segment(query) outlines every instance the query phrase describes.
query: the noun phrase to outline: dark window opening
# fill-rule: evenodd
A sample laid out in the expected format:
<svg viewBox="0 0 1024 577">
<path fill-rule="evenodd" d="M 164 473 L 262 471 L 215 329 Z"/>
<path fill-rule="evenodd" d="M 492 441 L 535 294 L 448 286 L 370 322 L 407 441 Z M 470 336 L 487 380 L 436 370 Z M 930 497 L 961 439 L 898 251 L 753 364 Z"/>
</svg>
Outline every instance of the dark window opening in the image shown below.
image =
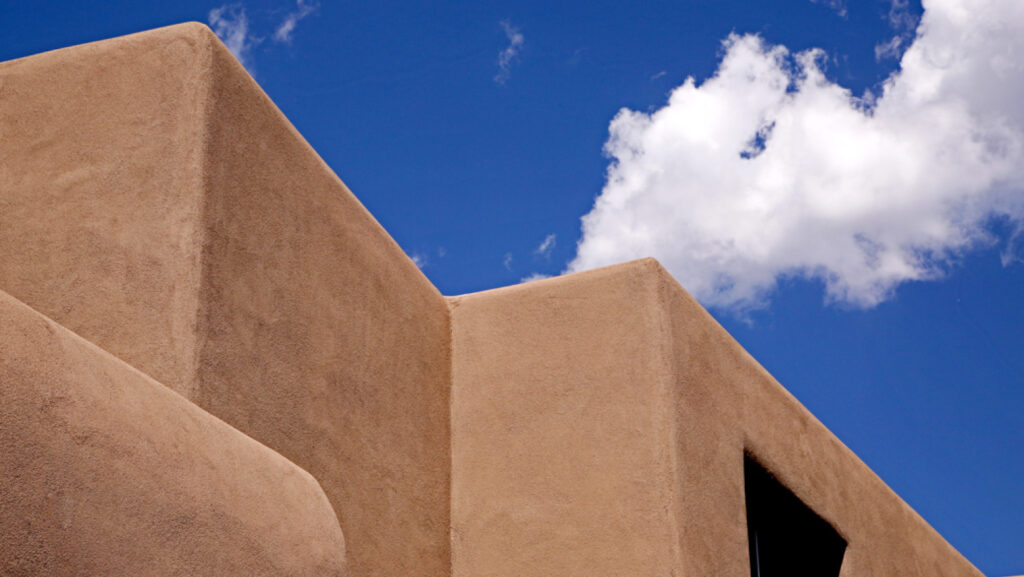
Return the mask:
<svg viewBox="0 0 1024 577">
<path fill-rule="evenodd" d="M 830 524 L 816 514 L 763 467 L 749 456 L 745 454 L 744 469 L 751 577 L 838 577 L 847 543 Z"/>
</svg>

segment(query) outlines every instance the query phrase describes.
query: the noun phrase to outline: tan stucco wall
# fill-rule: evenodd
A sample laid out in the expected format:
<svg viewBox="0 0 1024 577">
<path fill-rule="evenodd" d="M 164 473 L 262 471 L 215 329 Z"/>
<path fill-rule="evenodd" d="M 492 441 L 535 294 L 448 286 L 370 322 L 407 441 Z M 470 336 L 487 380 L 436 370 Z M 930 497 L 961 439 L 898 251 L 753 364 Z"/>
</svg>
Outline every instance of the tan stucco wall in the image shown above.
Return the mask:
<svg viewBox="0 0 1024 577">
<path fill-rule="evenodd" d="M 349 569 L 354 576 L 447 575 L 449 571 L 449 327 L 446 301 L 289 123 L 205 25 L 187 24 L 26 58 L 0 65 L 0 158 L 0 287 L 173 389 L 310 472 L 320 482 L 339 516 L 348 543 Z"/>
<path fill-rule="evenodd" d="M 453 320 L 452 471 L 453 574 L 457 577 L 635 575 L 711 575 L 745 577 L 749 575 L 743 479 L 743 453 L 749 450 L 848 541 L 842 577 L 889 575 L 930 577 L 981 575 L 751 358 L 654 260 L 648 260 L 451 299 Z"/>
<path fill-rule="evenodd" d="M 287 576 L 344 576 L 344 539 L 331 505 L 313 477 L 273 451 L 252 440 L 160 384 L 7 295 L 0 292 L 0 575 L 13 577 L 34 575 Z"/>
<path fill-rule="evenodd" d="M 452 299 L 453 329 L 452 458 L 453 576 L 548 575 L 665 575 L 680 552 L 674 544 L 671 433 L 666 394 L 667 357 L 658 334 L 648 329 L 658 322 L 658 309 L 636 305 L 652 298 L 644 277 L 598 273 L 587 275 L 614 279 L 591 291 L 573 276 L 564 281 L 530 284 Z"/>
<path fill-rule="evenodd" d="M 281 114 L 226 49 L 215 44 L 206 174 L 205 241 L 200 299 L 199 404 L 308 469 L 323 485 L 341 517 L 350 551 L 350 570 L 357 576 L 440 576 L 449 574 L 449 328 L 447 306 L 442 296 Z"/>
<path fill-rule="evenodd" d="M 195 26 L 167 28 L 0 63 L 0 288 L 183 393 L 195 387 L 195 356 L 200 244 L 199 225 L 204 139 L 203 123 L 209 85 L 210 40 Z"/>
</svg>

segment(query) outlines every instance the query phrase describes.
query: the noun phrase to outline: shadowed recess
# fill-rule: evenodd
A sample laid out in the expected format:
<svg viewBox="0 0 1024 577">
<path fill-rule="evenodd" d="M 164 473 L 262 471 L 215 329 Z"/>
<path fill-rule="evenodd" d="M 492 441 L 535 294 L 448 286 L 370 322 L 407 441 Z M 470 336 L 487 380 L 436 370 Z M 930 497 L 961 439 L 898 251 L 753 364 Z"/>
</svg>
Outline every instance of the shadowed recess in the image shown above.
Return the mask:
<svg viewBox="0 0 1024 577">
<path fill-rule="evenodd" d="M 838 577 L 847 544 L 831 525 L 813 511 L 747 453 L 744 461 L 749 547 L 752 577 L 783 577 L 787 576 Z"/>
</svg>

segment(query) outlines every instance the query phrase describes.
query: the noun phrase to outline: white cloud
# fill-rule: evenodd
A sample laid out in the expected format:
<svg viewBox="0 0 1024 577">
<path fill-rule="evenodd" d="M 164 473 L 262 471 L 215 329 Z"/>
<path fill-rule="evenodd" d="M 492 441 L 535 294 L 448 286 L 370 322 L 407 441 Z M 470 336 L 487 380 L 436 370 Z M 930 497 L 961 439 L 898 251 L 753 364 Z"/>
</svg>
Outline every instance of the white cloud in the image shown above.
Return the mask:
<svg viewBox="0 0 1024 577">
<path fill-rule="evenodd" d="M 237 59 L 248 68 L 250 64 L 249 55 L 254 41 L 249 32 L 249 23 L 244 7 L 241 3 L 223 5 L 210 11 L 208 17 L 210 27 Z"/>
<path fill-rule="evenodd" d="M 890 58 L 899 59 L 902 54 L 901 50 L 909 45 L 913 39 L 915 29 L 918 23 L 916 16 L 910 11 L 909 0 L 891 0 L 890 8 L 887 18 L 891 27 L 896 31 L 896 35 L 888 41 L 875 45 L 875 56 L 878 61 Z"/>
<path fill-rule="evenodd" d="M 820 3 L 834 10 L 840 17 L 845 18 L 847 15 L 847 8 L 845 0 L 811 0 L 812 3 Z"/>
<path fill-rule="evenodd" d="M 520 283 L 524 283 L 529 282 L 551 278 L 551 275 L 548 275 L 540 273 L 532 273 L 531 275 L 524 277 L 520 279 Z"/>
<path fill-rule="evenodd" d="M 426 253 L 418 251 L 406 252 L 408 257 L 418 268 L 422 270 L 431 265 L 436 261 L 431 259 L 430 255 L 434 251 L 430 251 Z M 436 251 L 437 259 L 444 259 L 448 253 L 444 247 L 438 247 Z"/>
<path fill-rule="evenodd" d="M 511 252 L 504 254 L 503 265 L 505 269 L 511 271 L 511 265 L 513 261 L 513 256 Z"/>
<path fill-rule="evenodd" d="M 780 278 L 796 276 L 823 280 L 828 300 L 869 307 L 887 299 L 901 282 L 939 278 L 968 250 L 995 242 L 986 225 L 997 217 L 1019 227 L 1024 216 L 1024 3 L 1018 0 L 925 0 L 921 23 L 897 70 L 886 82 L 880 96 L 858 98 L 822 75 L 820 50 L 791 55 L 783 46 L 770 46 L 756 36 L 729 36 L 717 74 L 699 85 L 691 78 L 673 91 L 665 107 L 650 113 L 622 109 L 612 122 L 605 152 L 612 158 L 605 187 L 582 222 L 583 235 L 568 269 L 575 271 L 646 256 L 656 256 L 686 288 L 707 305 L 740 311 L 763 306 Z"/>
<path fill-rule="evenodd" d="M 1017 262 L 1024 263 L 1024 221 L 1019 221 L 1014 229 L 1010 234 L 1006 246 L 1000 255 L 1003 266 L 1009 266 Z"/>
<path fill-rule="evenodd" d="M 315 1 L 297 0 L 297 5 L 296 10 L 289 13 L 276 29 L 273 37 L 276 42 L 290 44 L 292 40 L 292 34 L 298 22 L 310 15 L 319 7 Z"/>
<path fill-rule="evenodd" d="M 900 55 L 900 49 L 903 44 L 904 38 L 898 35 L 893 37 L 888 41 L 876 45 L 874 49 L 876 60 L 880 61 L 884 59 L 893 58 L 898 58 Z"/>
<path fill-rule="evenodd" d="M 510 44 L 498 54 L 498 66 L 499 70 L 494 79 L 495 82 L 502 85 L 506 83 L 510 76 L 512 63 L 517 57 L 524 43 L 524 37 L 518 28 L 514 27 L 507 21 L 499 22 Z"/>
<path fill-rule="evenodd" d="M 549 257 L 556 243 L 556 233 L 551 233 L 546 236 L 534 252 L 545 257 Z"/>
<path fill-rule="evenodd" d="M 909 0 L 891 0 L 888 16 L 889 22 L 893 29 L 903 32 L 911 32 L 916 28 L 918 21 L 914 14 L 910 11 Z"/>
</svg>

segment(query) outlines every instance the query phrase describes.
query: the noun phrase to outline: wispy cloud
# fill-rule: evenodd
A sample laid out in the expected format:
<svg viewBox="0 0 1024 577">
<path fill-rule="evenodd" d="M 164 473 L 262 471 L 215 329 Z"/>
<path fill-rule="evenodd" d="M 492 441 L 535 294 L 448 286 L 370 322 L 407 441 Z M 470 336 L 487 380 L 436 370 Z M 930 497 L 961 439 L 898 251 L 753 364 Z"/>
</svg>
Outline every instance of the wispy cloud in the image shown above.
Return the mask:
<svg viewBox="0 0 1024 577">
<path fill-rule="evenodd" d="M 509 21 L 505 20 L 500 23 L 509 43 L 507 47 L 499 53 L 498 60 L 498 73 L 494 76 L 494 81 L 499 84 L 504 85 L 510 78 L 512 64 L 516 60 L 525 40 L 523 35 L 518 28 L 511 25 Z"/>
<path fill-rule="evenodd" d="M 572 54 L 567 61 L 567 64 L 570 66 L 575 67 L 581 64 L 585 58 L 588 51 L 588 47 L 582 47 L 574 50 Z"/>
<path fill-rule="evenodd" d="M 921 23 L 879 96 L 857 96 L 824 76 L 821 66 L 825 56 L 819 49 L 793 54 L 758 37 L 731 35 L 724 43 L 724 55 L 714 76 L 701 83 L 689 78 L 672 92 L 665 107 L 650 112 L 622 109 L 610 124 L 605 150 L 611 159 L 605 186 L 582 223 L 583 235 L 568 270 L 576 271 L 646 256 L 656 256 L 690 292 L 707 305 L 739 312 L 765 306 L 780 279 L 800 277 L 822 281 L 827 300 L 869 308 L 890 297 L 901 283 L 942 278 L 967 251 L 997 243 L 989 223 L 1005 220 L 1011 230 L 1024 224 L 1024 15 L 1024 2 L 1013 0 L 925 0 Z"/>
<path fill-rule="evenodd" d="M 656 80 L 661 78 L 667 75 L 667 71 L 663 70 L 662 70 L 657 73 L 652 75 L 649 80 Z"/>
<path fill-rule="evenodd" d="M 533 273 L 527 276 L 520 279 L 520 283 L 524 283 L 529 282 L 551 278 L 551 275 L 548 275 L 540 273 Z"/>
<path fill-rule="evenodd" d="M 299 21 L 312 14 L 319 6 L 316 1 L 306 0 L 297 0 L 297 4 L 296 9 L 288 14 L 275 30 L 273 37 L 276 42 L 290 44 L 292 41 L 292 35 Z"/>
<path fill-rule="evenodd" d="M 513 254 L 509 252 L 504 255 L 503 261 L 503 265 L 505 269 L 511 271 L 511 265 L 513 261 Z"/>
<path fill-rule="evenodd" d="M 824 5 L 832 9 L 842 18 L 846 18 L 848 13 L 845 0 L 811 0 L 811 2 Z"/>
<path fill-rule="evenodd" d="M 539 255 L 546 257 L 550 257 L 551 252 L 555 246 L 556 242 L 556 233 L 551 233 L 546 236 L 534 252 Z"/>
<path fill-rule="evenodd" d="M 249 31 L 249 23 L 244 6 L 240 3 L 232 3 L 223 5 L 210 11 L 208 15 L 208 20 L 210 27 L 237 59 L 247 68 L 251 66 L 250 55 L 251 49 L 255 42 Z"/>
<path fill-rule="evenodd" d="M 918 18 L 911 12 L 910 7 L 909 0 L 891 0 L 888 16 L 889 22 L 893 29 L 902 32 L 913 32 L 918 23 Z"/>
<path fill-rule="evenodd" d="M 914 34 L 918 23 L 918 18 L 910 11 L 909 0 L 891 0 L 890 7 L 887 18 L 891 27 L 897 33 L 891 39 L 875 46 L 875 52 L 876 60 L 901 58 L 902 50 L 910 45 L 914 38 Z"/>
<path fill-rule="evenodd" d="M 1010 234 L 1006 246 L 1000 255 L 1003 266 L 1009 266 L 1015 263 L 1024 263 L 1024 220 L 1018 222 L 1015 228 Z"/>
<path fill-rule="evenodd" d="M 447 256 L 447 251 L 443 246 L 438 246 L 436 250 L 418 251 L 405 252 L 408 257 L 421 271 L 429 266 L 435 266 L 437 262 L 443 259 Z M 435 259 L 430 255 L 436 255 Z"/>
<path fill-rule="evenodd" d="M 898 58 L 901 54 L 900 49 L 903 43 L 903 38 L 898 35 L 892 38 L 888 41 L 878 44 L 874 47 L 875 57 L 877 61 L 892 58 Z"/>
</svg>

